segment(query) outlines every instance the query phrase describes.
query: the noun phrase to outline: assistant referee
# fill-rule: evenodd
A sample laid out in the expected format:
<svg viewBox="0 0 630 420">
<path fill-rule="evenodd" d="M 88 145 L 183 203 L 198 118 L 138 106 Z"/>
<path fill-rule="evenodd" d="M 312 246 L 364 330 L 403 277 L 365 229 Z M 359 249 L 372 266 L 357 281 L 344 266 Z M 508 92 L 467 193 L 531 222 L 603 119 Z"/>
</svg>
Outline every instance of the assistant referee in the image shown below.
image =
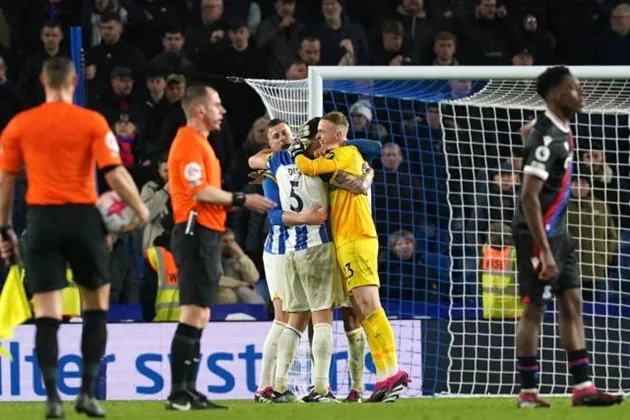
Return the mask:
<svg viewBox="0 0 630 420">
<path fill-rule="evenodd" d="M 171 239 L 171 246 L 179 273 L 180 303 L 181 309 L 179 321 L 172 343 L 171 352 L 171 374 L 172 388 L 166 404 L 167 409 L 183 411 L 194 409 L 225 408 L 211 403 L 203 394 L 196 390 L 196 379 L 200 360 L 200 341 L 202 333 L 210 318 L 210 306 L 215 302 L 221 273 L 221 239 L 224 231 L 228 208 L 243 207 L 263 213 L 277 205 L 259 194 L 230 193 L 221 189 L 222 178 L 220 163 L 207 139 L 209 132 L 220 129 L 222 119 L 226 111 L 217 92 L 203 83 L 189 86 L 181 103 L 187 119 L 187 125 L 179 129 L 169 152 L 168 165 L 170 191 L 175 223 Z"/>
<path fill-rule="evenodd" d="M 69 264 L 80 291 L 84 310 L 81 348 L 83 359 L 82 383 L 75 407 L 76 411 L 92 417 L 105 417 L 105 412 L 93 396 L 94 384 L 107 340 L 106 323 L 110 286 L 105 240 L 106 229 L 95 203 L 97 199 L 95 175 L 95 161 L 104 174 L 107 182 L 136 213 L 136 218 L 125 230 L 132 231 L 147 222 L 149 214 L 130 175 L 121 164 L 118 144 L 104 117 L 97 113 L 71 104 L 77 80 L 73 63 L 65 57 L 56 57 L 44 62 L 41 80 L 47 97 L 44 104 L 18 114 L 7 125 L 0 138 L 0 252 L 7 263 L 17 256 L 17 239 L 9 224 L 16 175 L 24 163 L 28 182 L 26 201 L 28 206 L 25 256 L 25 268 L 32 286 L 36 327 L 35 347 L 47 394 L 46 418 L 64 418 L 64 412 L 56 386 L 58 350 L 57 332 L 62 318 L 62 290 L 67 286 L 65 265 Z"/>
</svg>

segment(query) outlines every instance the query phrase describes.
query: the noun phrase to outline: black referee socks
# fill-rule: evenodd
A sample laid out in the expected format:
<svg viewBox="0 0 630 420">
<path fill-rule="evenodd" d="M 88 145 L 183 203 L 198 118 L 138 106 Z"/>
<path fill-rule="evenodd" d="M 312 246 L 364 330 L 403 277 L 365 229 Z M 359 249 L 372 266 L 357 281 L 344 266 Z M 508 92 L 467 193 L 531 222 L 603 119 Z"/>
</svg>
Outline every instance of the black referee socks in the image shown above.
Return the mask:
<svg viewBox="0 0 630 420">
<path fill-rule="evenodd" d="M 87 310 L 83 312 L 83 324 L 81 348 L 83 359 L 83 371 L 82 378 L 81 393 L 92 397 L 94 393 L 94 388 L 95 380 L 98 374 L 100 362 L 104 354 L 107 340 L 107 329 L 106 325 L 107 317 L 107 312 L 100 310 Z"/>
<path fill-rule="evenodd" d="M 179 323 L 172 342 L 171 349 L 171 376 L 172 388 L 171 395 L 184 391 L 187 385 L 186 380 L 190 377 L 193 361 L 197 353 L 197 346 L 199 334 L 198 329 L 190 325 Z"/>
<path fill-rule="evenodd" d="M 197 333 L 195 344 L 194 356 L 191 365 L 190 370 L 187 377 L 186 386 L 188 390 L 196 390 L 196 384 L 199 371 L 200 359 L 201 356 L 200 351 L 200 340 L 204 329 L 196 329 Z"/>
<path fill-rule="evenodd" d="M 36 330 L 35 345 L 39 366 L 42 373 L 47 395 L 48 401 L 60 401 L 57 391 L 56 383 L 58 355 L 58 339 L 57 334 L 61 320 L 43 317 L 36 319 Z"/>
</svg>

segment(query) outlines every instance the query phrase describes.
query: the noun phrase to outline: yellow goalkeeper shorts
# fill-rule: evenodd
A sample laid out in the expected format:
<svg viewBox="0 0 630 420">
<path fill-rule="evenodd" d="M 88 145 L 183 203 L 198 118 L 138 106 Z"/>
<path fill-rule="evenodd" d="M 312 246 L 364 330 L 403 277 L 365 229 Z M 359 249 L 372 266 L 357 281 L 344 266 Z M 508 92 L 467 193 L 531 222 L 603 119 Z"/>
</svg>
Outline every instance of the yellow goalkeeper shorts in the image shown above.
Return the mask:
<svg viewBox="0 0 630 420">
<path fill-rule="evenodd" d="M 354 288 L 369 285 L 380 286 L 378 271 L 378 239 L 363 239 L 347 243 L 337 248 L 337 260 L 344 277 L 344 289 L 346 293 L 351 293 Z"/>
</svg>

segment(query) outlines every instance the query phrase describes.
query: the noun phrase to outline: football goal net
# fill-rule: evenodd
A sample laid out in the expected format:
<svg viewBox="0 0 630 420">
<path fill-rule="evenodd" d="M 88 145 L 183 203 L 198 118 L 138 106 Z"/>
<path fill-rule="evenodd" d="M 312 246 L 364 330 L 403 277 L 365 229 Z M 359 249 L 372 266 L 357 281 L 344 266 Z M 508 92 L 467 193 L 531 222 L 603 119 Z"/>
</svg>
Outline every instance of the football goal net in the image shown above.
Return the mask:
<svg viewBox="0 0 630 420">
<path fill-rule="evenodd" d="M 520 128 L 546 110 L 535 90 L 535 79 L 543 67 L 310 67 L 308 81 L 245 80 L 259 94 L 270 116 L 287 120 L 294 130 L 310 118 L 331 111 L 342 111 L 350 121 L 349 138 L 368 138 L 383 143 L 382 157 L 372 162 L 375 172 L 372 194 L 373 213 L 380 241 L 379 272 L 383 304 L 389 317 L 395 321 L 401 368 L 407 370 L 413 379 L 408 395 L 511 395 L 518 391 L 518 376 L 515 372 L 515 331 L 521 306 L 517 293 L 514 246 L 510 225 L 520 187 L 522 142 Z M 630 67 L 577 67 L 570 70 L 582 81 L 587 107 L 570 122 L 576 143 L 568 222 L 577 247 L 582 278 L 583 309 L 594 380 L 599 387 L 613 391 L 630 390 L 630 180 Z M 556 329 L 558 318 L 555 300 L 549 303 L 541 335 L 541 392 L 547 394 L 569 394 L 571 384 L 565 355 Z M 304 343 L 291 380 L 308 381 L 308 342 Z M 343 364 L 333 364 L 337 392 L 347 392 L 348 378 Z M 335 354 L 346 347 L 342 324 L 335 326 Z M 365 373 L 368 393 L 375 380 L 371 360 L 367 354 Z"/>
</svg>

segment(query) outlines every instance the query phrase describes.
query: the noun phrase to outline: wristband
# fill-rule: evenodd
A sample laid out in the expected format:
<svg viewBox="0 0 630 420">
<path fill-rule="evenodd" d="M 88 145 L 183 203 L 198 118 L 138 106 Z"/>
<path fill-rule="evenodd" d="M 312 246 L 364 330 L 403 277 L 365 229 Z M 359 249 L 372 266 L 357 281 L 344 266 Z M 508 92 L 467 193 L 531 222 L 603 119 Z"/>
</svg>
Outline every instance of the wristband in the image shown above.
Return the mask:
<svg viewBox="0 0 630 420">
<path fill-rule="evenodd" d="M 233 195 L 232 202 L 232 206 L 239 207 L 243 207 L 245 203 L 246 199 L 245 198 L 245 194 L 242 192 L 234 192 Z"/>
</svg>

